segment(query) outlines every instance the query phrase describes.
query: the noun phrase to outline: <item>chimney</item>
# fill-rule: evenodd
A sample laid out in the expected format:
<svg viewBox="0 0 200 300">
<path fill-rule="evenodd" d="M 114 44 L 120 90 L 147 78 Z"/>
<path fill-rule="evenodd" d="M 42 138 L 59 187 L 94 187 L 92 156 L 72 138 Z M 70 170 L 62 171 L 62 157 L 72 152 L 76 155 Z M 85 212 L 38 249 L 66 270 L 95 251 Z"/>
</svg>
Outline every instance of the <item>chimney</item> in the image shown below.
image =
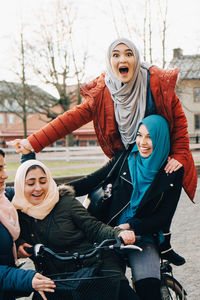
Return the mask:
<svg viewBox="0 0 200 300">
<path fill-rule="evenodd" d="M 180 59 L 183 55 L 183 50 L 180 48 L 177 48 L 173 49 L 173 58 L 179 58 Z"/>
</svg>

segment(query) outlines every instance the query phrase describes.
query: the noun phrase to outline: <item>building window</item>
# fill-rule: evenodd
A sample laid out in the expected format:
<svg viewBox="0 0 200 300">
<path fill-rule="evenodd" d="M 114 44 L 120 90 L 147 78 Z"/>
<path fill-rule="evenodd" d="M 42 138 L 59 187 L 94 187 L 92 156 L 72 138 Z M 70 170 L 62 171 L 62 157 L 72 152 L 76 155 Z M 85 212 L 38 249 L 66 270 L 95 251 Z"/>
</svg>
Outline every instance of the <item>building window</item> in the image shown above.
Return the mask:
<svg viewBox="0 0 200 300">
<path fill-rule="evenodd" d="M 0 124 L 4 124 L 4 114 L 0 114 Z"/>
<path fill-rule="evenodd" d="M 200 102 L 200 87 L 197 87 L 193 89 L 193 92 L 194 102 Z"/>
<path fill-rule="evenodd" d="M 200 129 L 200 114 L 193 116 L 195 117 L 194 121 L 195 119 L 195 129 Z"/>
<path fill-rule="evenodd" d="M 8 124 L 14 124 L 15 122 L 15 118 L 14 114 L 9 114 L 8 117 Z"/>
<path fill-rule="evenodd" d="M 97 141 L 95 140 L 90 140 L 87 142 L 87 146 L 96 146 L 97 145 Z"/>
</svg>

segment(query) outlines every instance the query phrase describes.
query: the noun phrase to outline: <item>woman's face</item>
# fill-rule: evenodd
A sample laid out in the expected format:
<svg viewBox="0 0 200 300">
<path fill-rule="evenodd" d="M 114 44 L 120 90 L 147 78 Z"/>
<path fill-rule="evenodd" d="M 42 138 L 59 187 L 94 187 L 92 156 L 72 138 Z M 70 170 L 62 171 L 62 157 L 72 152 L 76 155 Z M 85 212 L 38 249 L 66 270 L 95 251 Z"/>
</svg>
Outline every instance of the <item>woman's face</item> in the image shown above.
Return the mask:
<svg viewBox="0 0 200 300">
<path fill-rule="evenodd" d="M 44 171 L 40 168 L 35 168 L 37 169 L 31 169 L 27 174 L 25 180 L 24 190 L 24 194 L 28 202 L 29 202 L 33 205 L 37 205 L 41 203 L 44 199 L 48 191 L 49 185 L 48 180 L 47 182 L 47 177 Z"/>
<path fill-rule="evenodd" d="M 136 142 L 140 155 L 144 158 L 146 158 L 150 156 L 152 154 L 153 150 L 153 146 L 152 141 L 151 139 L 148 131 L 144 124 L 141 124 L 137 133 Z"/>
<path fill-rule="evenodd" d="M 118 44 L 113 50 L 111 56 L 111 64 L 112 70 L 117 78 L 123 83 L 127 83 L 128 82 L 132 79 L 134 72 L 135 61 L 134 56 L 132 51 L 127 45 L 123 44 Z"/>
</svg>

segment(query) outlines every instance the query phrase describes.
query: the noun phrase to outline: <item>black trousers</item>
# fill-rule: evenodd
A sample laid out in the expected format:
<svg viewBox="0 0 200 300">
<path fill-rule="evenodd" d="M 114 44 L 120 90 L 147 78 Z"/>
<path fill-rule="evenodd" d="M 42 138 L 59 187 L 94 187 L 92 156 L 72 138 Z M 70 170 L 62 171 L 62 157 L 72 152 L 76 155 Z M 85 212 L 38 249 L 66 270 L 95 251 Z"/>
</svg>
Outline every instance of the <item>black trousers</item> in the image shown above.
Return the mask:
<svg viewBox="0 0 200 300">
<path fill-rule="evenodd" d="M 139 300 L 139 297 L 138 297 L 133 289 L 129 284 L 128 280 L 121 280 L 120 283 L 119 297 L 118 300 Z"/>
</svg>

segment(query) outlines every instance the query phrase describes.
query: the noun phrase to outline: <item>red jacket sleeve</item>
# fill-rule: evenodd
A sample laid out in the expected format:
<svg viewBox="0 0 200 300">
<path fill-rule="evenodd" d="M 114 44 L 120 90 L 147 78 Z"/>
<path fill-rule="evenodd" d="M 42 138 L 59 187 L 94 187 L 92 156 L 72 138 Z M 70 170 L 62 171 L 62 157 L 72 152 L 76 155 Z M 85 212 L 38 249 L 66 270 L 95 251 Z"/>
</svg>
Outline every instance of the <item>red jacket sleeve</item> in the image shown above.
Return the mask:
<svg viewBox="0 0 200 300">
<path fill-rule="evenodd" d="M 66 112 L 59 116 L 57 118 L 46 125 L 44 127 L 28 137 L 28 139 L 35 152 L 40 152 L 44 148 L 49 145 L 61 138 L 69 134 L 92 120 L 93 116 L 93 99 L 90 97 L 83 102 L 79 105 L 75 106 L 74 109 L 66 111 Z"/>
</svg>

